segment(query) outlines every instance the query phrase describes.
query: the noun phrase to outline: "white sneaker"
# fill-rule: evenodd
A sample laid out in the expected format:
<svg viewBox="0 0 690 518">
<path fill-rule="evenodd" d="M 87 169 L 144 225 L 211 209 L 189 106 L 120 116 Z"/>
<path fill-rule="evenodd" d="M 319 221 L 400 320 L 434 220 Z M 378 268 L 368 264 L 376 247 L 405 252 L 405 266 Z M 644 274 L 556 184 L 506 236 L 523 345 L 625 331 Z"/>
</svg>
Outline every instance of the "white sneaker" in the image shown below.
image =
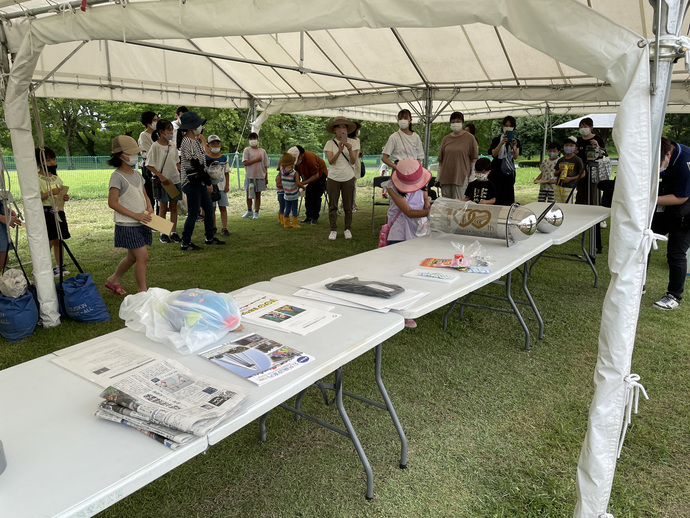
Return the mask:
<svg viewBox="0 0 690 518">
<path fill-rule="evenodd" d="M 244 218 L 249 218 L 253 217 L 253 211 L 247 210 L 243 216 L 241 217 Z"/>
<path fill-rule="evenodd" d="M 350 230 L 348 229 L 344 231 L 344 238 L 347 239 L 352 239 L 352 234 Z"/>
<path fill-rule="evenodd" d="M 329 240 L 336 240 L 337 236 L 337 231 L 331 231 L 328 237 Z"/>
<path fill-rule="evenodd" d="M 259 219 L 259 212 L 255 212 L 253 214 L 253 218 L 251 219 Z"/>
<path fill-rule="evenodd" d="M 679 306 L 680 302 L 677 298 L 670 294 L 667 294 L 659 300 L 654 303 L 654 306 L 660 309 L 667 310 L 671 310 L 675 309 Z"/>
</svg>

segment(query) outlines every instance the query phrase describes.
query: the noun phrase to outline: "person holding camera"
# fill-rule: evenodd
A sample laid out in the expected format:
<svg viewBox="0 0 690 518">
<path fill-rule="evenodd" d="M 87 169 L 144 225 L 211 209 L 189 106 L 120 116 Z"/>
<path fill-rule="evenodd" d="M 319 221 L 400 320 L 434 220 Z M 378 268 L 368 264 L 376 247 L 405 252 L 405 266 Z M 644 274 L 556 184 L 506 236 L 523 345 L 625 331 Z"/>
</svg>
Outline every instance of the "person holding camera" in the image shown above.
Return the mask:
<svg viewBox="0 0 690 518">
<path fill-rule="evenodd" d="M 672 141 L 664 137 L 661 141 L 660 162 L 661 181 L 658 194 L 657 207 L 652 222 L 652 231 L 657 234 L 668 235 L 667 250 L 667 260 L 669 268 L 669 280 L 666 294 L 659 300 L 654 303 L 655 307 L 665 310 L 672 310 L 677 308 L 681 302 L 687 271 L 687 251 L 690 245 L 690 148 Z"/>
<path fill-rule="evenodd" d="M 515 161 L 520 154 L 521 146 L 520 141 L 515 137 L 516 122 L 515 118 L 511 116 L 506 116 L 502 123 L 501 134 L 493 139 L 487 153 L 493 157 L 489 179 L 496 187 L 496 204 L 501 205 L 512 205 L 515 201 L 514 187 L 516 175 L 515 170 Z"/>
<path fill-rule="evenodd" d="M 358 159 L 359 147 L 358 141 L 348 138 L 348 134 L 356 130 L 356 124 L 344 117 L 334 117 L 334 120 L 325 127 L 327 132 L 334 134 L 335 138 L 329 140 L 324 146 L 324 150 L 329 166 L 327 181 L 327 190 L 329 202 L 329 219 L 330 227 L 329 240 L 335 240 L 337 236 L 337 213 L 339 199 L 342 195 L 342 203 L 345 214 L 344 236 L 346 240 L 352 238 L 351 228 L 354 199 L 355 172 L 354 165 Z"/>
<path fill-rule="evenodd" d="M 181 251 L 193 251 L 201 248 L 190 242 L 199 213 L 201 207 L 204 211 L 204 229 L 206 245 L 222 245 L 226 243 L 214 237 L 214 212 L 211 197 L 213 190 L 212 181 L 206 167 L 206 142 L 203 136 L 203 126 L 206 121 L 195 112 L 191 111 L 181 114 L 179 130 L 177 134 L 181 168 L 180 174 L 182 189 L 187 198 L 187 217 L 182 234 Z"/>
</svg>

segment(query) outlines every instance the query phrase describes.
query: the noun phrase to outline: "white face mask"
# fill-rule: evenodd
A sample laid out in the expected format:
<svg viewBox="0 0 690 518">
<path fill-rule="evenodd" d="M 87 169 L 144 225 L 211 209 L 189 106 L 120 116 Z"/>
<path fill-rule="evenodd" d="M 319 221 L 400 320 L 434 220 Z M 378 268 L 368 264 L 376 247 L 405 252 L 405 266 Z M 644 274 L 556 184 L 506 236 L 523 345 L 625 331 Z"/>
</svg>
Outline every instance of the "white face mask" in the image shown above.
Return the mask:
<svg viewBox="0 0 690 518">
<path fill-rule="evenodd" d="M 210 151 L 215 154 L 219 153 L 221 151 L 221 147 L 210 147 Z"/>
<path fill-rule="evenodd" d="M 477 181 L 483 181 L 488 179 L 488 173 L 475 173 Z"/>
<path fill-rule="evenodd" d="M 171 132 L 169 133 L 163 133 L 163 137 L 164 136 L 166 140 L 171 141 L 173 137 L 174 134 Z"/>
<path fill-rule="evenodd" d="M 450 128 L 452 132 L 458 132 L 462 130 L 463 123 L 450 123 Z"/>
<path fill-rule="evenodd" d="M 199 126 L 193 130 L 194 134 L 198 136 L 199 135 L 201 134 L 203 130 L 203 126 L 201 125 Z"/>
<path fill-rule="evenodd" d="M 582 137 L 589 135 L 591 132 L 590 128 L 586 127 L 582 127 L 584 128 L 579 128 L 579 131 Z"/>
<path fill-rule="evenodd" d="M 134 167 L 138 162 L 138 155 L 131 155 L 126 157 L 126 159 L 124 155 L 121 157 L 124 163 L 125 163 L 131 167 Z"/>
<path fill-rule="evenodd" d="M 360 130 L 357 130 L 356 135 L 358 138 L 360 134 Z"/>
<path fill-rule="evenodd" d="M 253 140 L 249 140 L 249 145 L 252 147 L 257 147 L 258 145 L 258 140 L 252 139 Z"/>
<path fill-rule="evenodd" d="M 575 146 L 564 146 L 564 152 L 567 154 L 571 154 L 575 152 Z"/>
<path fill-rule="evenodd" d="M 156 130 L 157 122 L 159 121 L 155 120 L 157 121 L 152 121 L 150 124 L 151 129 L 155 131 Z"/>
<path fill-rule="evenodd" d="M 555 159 L 559 157 L 559 153 L 557 152 L 549 152 L 548 155 L 550 159 Z"/>
<path fill-rule="evenodd" d="M 408 128 L 410 123 L 411 122 L 406 119 L 401 119 L 403 120 L 398 120 L 398 124 L 400 129 L 404 129 L 403 130 Z"/>
<path fill-rule="evenodd" d="M 503 133 L 505 133 L 509 131 L 513 131 L 513 129 L 515 128 L 507 126 L 509 127 L 503 127 L 502 130 L 503 128 Z"/>
</svg>

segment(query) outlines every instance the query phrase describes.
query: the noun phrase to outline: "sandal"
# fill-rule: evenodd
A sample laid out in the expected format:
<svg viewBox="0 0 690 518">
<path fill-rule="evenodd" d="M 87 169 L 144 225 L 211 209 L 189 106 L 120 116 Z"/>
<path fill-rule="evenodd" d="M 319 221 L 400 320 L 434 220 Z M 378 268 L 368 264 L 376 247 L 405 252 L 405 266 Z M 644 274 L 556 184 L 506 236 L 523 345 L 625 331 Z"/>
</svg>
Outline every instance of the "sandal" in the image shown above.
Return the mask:
<svg viewBox="0 0 690 518">
<path fill-rule="evenodd" d="M 108 289 L 112 291 L 114 294 L 122 296 L 126 295 L 127 293 L 121 286 L 120 284 L 112 284 L 108 282 L 106 282 L 104 286 Z"/>
</svg>

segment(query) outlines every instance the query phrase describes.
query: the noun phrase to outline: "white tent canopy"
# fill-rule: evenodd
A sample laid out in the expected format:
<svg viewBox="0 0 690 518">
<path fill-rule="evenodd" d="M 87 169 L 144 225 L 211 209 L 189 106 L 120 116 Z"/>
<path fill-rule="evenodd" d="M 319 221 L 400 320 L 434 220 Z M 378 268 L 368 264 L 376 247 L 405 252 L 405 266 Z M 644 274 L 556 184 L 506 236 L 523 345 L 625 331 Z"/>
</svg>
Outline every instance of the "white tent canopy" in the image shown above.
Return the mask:
<svg viewBox="0 0 690 518">
<path fill-rule="evenodd" d="M 641 134 L 636 128 L 660 127 L 652 122 L 648 39 L 652 15 L 646 1 L 576 0 L 454 0 L 368 0 L 328 3 L 316 0 L 282 1 L 187 0 L 131 1 L 118 4 L 106 3 L 92 8 L 2 22 L 9 52 L 15 55 L 5 97 L 5 113 L 12 140 L 27 219 L 27 233 L 46 326 L 58 321 L 45 227 L 42 215 L 27 99 L 32 83 L 38 81 L 37 95 L 207 106 L 257 107 L 269 112 L 331 113 L 344 112 L 360 118 L 392 120 L 401 106 L 409 106 L 430 119 L 437 113 L 457 110 L 483 117 L 537 112 L 547 104 L 551 111 L 597 112 L 620 105 L 614 135 L 621 156 L 612 213 L 609 266 L 613 277 L 604 304 L 596 378 L 597 392 L 590 410 L 590 421 L 578 471 L 576 516 L 593 517 L 605 514 L 610 494 L 625 403 L 629 388 L 628 378 L 646 259 L 651 243 L 649 228 L 656 191 L 657 133 Z M 679 110 L 687 105 L 686 72 L 675 70 L 670 99 Z M 45 4 L 34 0 L 22 3 L 26 8 Z M 0 6 L 11 12 L 10 2 L 0 0 Z M 665 83 L 659 87 L 659 96 L 666 93 Z M 667 31 L 677 34 L 682 28 L 672 27 Z"/>
<path fill-rule="evenodd" d="M 39 96 L 112 100 L 179 105 L 268 109 L 269 113 L 285 112 L 331 115 L 344 113 L 354 118 L 393 121 L 401 106 L 410 104 L 420 115 L 427 114 L 426 97 L 432 97 L 431 114 L 461 111 L 470 119 L 542 113 L 546 102 L 552 113 L 614 112 L 621 99 L 606 77 L 562 60 L 546 50 L 562 45 L 562 31 L 551 36 L 540 27 L 535 29 L 544 40 L 542 50 L 517 37 L 503 24 L 492 26 L 470 18 L 462 25 L 446 19 L 434 27 L 420 17 L 411 24 L 403 22 L 404 16 L 390 16 L 389 27 L 378 24 L 372 19 L 386 8 L 355 1 L 350 14 L 333 21 L 335 8 L 320 6 L 311 17 L 300 15 L 292 30 L 286 22 L 269 27 L 264 23 L 272 2 L 258 3 L 255 11 L 239 2 L 227 2 L 222 16 L 216 16 L 217 2 L 202 2 L 208 30 L 204 35 L 193 34 L 187 15 L 199 0 L 190 0 L 174 12 L 160 9 L 161 1 L 129 0 L 116 15 L 126 23 L 118 28 L 105 19 L 97 37 L 83 27 L 70 39 L 48 34 L 32 78 Z M 598 0 L 580 1 L 576 12 L 570 0 L 564 17 L 551 22 L 564 27 L 571 17 L 600 13 L 643 38 L 652 38 L 653 13 L 648 1 Z M 669 110 L 690 111 L 686 72 L 680 62 L 674 68 Z M 78 27 L 87 13 L 66 9 L 39 14 L 33 22 L 38 27 L 46 17 L 59 27 Z M 17 52 L 30 19 L 25 16 L 4 24 L 9 52 Z M 12 16 L 49 5 L 45 0 L 18 2 L 0 0 L 0 16 Z M 605 26 L 595 25 L 589 30 L 591 44 L 610 37 Z M 427 2 L 427 7 L 442 9 L 444 2 Z M 304 8 L 288 3 L 291 16 Z M 521 16 L 517 1 L 510 16 Z M 162 20 L 155 12 L 169 13 L 170 18 Z M 226 31 L 231 19 L 242 21 Z M 257 16 L 253 24 L 244 16 Z M 95 6 L 92 13 L 106 6 Z"/>
<path fill-rule="evenodd" d="M 615 113 L 593 113 L 559 124 L 553 127 L 555 129 L 578 129 L 581 121 L 586 118 L 591 118 L 595 129 L 606 129 L 613 128 L 615 123 L 616 115 Z"/>
</svg>

